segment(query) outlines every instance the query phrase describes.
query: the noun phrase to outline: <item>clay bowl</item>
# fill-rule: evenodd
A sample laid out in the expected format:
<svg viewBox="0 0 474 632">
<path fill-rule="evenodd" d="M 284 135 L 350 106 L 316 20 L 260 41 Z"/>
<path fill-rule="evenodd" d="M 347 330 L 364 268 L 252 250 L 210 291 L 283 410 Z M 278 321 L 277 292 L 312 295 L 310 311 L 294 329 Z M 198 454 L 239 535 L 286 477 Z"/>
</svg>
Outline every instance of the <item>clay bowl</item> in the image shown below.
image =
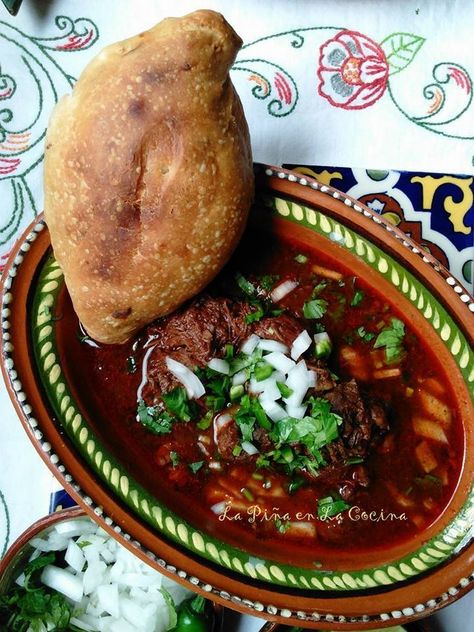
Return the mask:
<svg viewBox="0 0 474 632">
<path fill-rule="evenodd" d="M 25 530 L 9 548 L 4 556 L 0 561 L 0 595 L 6 593 L 20 574 L 33 550 L 30 543 L 33 538 L 43 536 L 54 526 L 63 521 L 82 519 L 87 515 L 84 510 L 78 507 L 74 507 L 57 511 L 38 520 Z M 209 602 L 208 607 L 214 609 L 214 624 L 213 629 L 209 632 L 221 632 L 224 609 L 218 604 Z"/>
<path fill-rule="evenodd" d="M 71 378 L 70 346 L 57 326 L 58 318 L 74 318 L 63 284 L 62 274 L 51 255 L 49 236 L 41 219 L 30 227 L 10 257 L 3 279 L 3 370 L 7 387 L 25 430 L 53 474 L 94 519 L 167 574 L 231 608 L 284 623 L 324 629 L 369 629 L 407 622 L 426 615 L 456 599 L 471 588 L 474 551 L 472 544 L 474 451 L 473 446 L 473 299 L 439 263 L 393 226 L 367 208 L 342 193 L 301 175 L 276 168 L 264 168 L 260 174 L 253 220 L 274 234 L 281 235 L 311 247 L 325 248 L 344 260 L 371 285 L 378 288 L 412 320 L 445 366 L 458 402 L 463 430 L 462 470 L 446 511 L 432 524 L 413 538 L 386 551 L 375 550 L 358 557 L 341 555 L 330 569 L 317 569 L 299 559 L 286 562 L 284 554 L 263 548 L 256 559 L 255 544 L 243 539 L 240 544 L 197 527 L 185 506 L 179 511 L 150 490 L 134 459 L 124 459 L 129 450 L 112 443 L 111 434 L 96 424 L 96 417 L 88 413 L 89 398 Z"/>
</svg>

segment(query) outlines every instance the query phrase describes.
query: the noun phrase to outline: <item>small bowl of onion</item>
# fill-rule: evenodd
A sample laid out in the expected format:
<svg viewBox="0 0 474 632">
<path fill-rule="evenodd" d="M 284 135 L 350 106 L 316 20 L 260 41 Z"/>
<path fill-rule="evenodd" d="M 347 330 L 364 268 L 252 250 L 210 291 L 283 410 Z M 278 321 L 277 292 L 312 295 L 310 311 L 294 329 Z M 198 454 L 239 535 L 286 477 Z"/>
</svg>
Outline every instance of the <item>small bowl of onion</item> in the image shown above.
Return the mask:
<svg viewBox="0 0 474 632">
<path fill-rule="evenodd" d="M 118 542 L 77 507 L 59 511 L 39 520 L 26 530 L 13 544 L 0 562 L 0 630 L 13 630 L 103 632 L 145 632 L 184 631 L 217 632 L 221 629 L 222 608 L 191 592 L 151 567 Z"/>
</svg>

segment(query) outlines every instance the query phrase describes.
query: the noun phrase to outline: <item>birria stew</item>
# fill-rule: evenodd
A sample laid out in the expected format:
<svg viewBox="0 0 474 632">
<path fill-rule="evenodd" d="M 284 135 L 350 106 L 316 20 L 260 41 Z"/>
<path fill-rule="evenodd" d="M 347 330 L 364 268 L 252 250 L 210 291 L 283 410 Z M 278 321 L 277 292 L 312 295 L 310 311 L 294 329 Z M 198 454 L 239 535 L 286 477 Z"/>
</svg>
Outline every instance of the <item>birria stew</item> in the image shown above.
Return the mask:
<svg viewBox="0 0 474 632">
<path fill-rule="evenodd" d="M 122 346 L 99 346 L 84 334 L 70 335 L 79 327 L 72 317 L 64 318 L 59 329 L 74 342 L 67 372 L 87 390 L 95 428 L 121 460 L 155 494 L 194 525 L 231 543 L 242 543 L 255 553 L 272 548 L 291 552 L 286 559 L 318 559 L 336 553 L 349 555 L 398 545 L 432 524 L 445 510 L 459 477 L 464 444 L 459 413 L 443 367 L 430 347 L 417 334 L 396 305 L 389 304 L 381 293 L 333 255 L 267 233 L 246 237 L 226 269 L 204 293 L 174 313 L 151 324 L 136 340 Z"/>
</svg>

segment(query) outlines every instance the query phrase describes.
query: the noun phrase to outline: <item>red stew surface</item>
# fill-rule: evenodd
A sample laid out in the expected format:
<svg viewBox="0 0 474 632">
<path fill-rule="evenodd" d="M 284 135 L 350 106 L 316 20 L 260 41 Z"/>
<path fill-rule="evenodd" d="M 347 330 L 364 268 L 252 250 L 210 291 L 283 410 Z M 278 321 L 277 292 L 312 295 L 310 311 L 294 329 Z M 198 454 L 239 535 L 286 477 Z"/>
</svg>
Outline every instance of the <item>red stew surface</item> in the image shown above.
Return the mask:
<svg viewBox="0 0 474 632">
<path fill-rule="evenodd" d="M 81 334 L 72 309 L 65 309 L 57 334 L 67 340 L 68 352 L 63 361 L 70 381 L 75 384 L 96 433 L 139 482 L 195 526 L 258 555 L 271 550 L 273 557 L 307 564 L 336 555 L 350 555 L 400 544 L 432 524 L 444 511 L 459 479 L 464 440 L 458 410 L 445 371 L 429 347 L 420 339 L 399 310 L 332 256 L 265 233 L 244 239 L 236 255 L 205 296 L 147 328 L 138 339 L 122 346 L 100 346 Z M 312 343 L 300 358 L 316 377 L 316 384 L 308 388 L 305 419 L 322 414 L 329 441 L 317 450 L 311 436 L 297 437 L 302 421 L 274 421 L 265 413 L 236 422 L 238 411 L 259 397 L 249 392 L 250 380 L 228 394 L 232 378 L 206 368 L 207 361 L 217 357 L 232 365 L 242 345 L 252 334 L 290 346 L 300 331 L 307 331 Z M 206 394 L 197 400 L 190 399 L 183 385 L 167 370 L 167 357 L 188 365 L 206 387 Z M 271 302 L 271 294 L 289 280 L 295 287 L 280 300 Z M 264 354 L 257 364 L 264 380 L 267 372 Z M 182 344 L 176 336 L 181 330 L 188 341 Z M 284 396 L 292 395 L 280 381 Z M 285 429 L 294 433 L 282 441 Z M 199 322 L 195 333 L 189 324 Z"/>
</svg>

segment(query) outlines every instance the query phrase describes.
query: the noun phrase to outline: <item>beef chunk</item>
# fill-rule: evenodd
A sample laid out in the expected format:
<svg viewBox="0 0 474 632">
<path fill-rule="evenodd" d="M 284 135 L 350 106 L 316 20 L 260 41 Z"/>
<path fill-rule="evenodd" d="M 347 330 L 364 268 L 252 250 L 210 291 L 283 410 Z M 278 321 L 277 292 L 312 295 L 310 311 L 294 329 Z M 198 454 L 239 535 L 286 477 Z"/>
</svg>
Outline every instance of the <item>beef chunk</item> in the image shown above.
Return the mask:
<svg viewBox="0 0 474 632">
<path fill-rule="evenodd" d="M 214 436 L 218 451 L 222 458 L 228 461 L 232 460 L 234 458 L 233 451 L 240 441 L 239 431 L 236 422 L 232 419 L 220 424 L 215 422 L 214 423 Z"/>
<path fill-rule="evenodd" d="M 253 328 L 253 332 L 262 338 L 271 339 L 281 342 L 290 348 L 296 337 L 302 332 L 304 328 L 299 320 L 288 314 L 282 314 L 277 317 L 271 317 L 265 318 L 255 324 Z"/>
<path fill-rule="evenodd" d="M 336 384 L 329 370 L 323 361 L 319 360 L 313 363 L 307 363 L 308 368 L 316 373 L 316 384 L 313 391 L 316 395 L 320 395 L 325 392 L 334 389 Z"/>
<path fill-rule="evenodd" d="M 341 438 L 325 448 L 326 457 L 330 463 L 340 462 L 342 457 L 346 460 L 351 457 L 366 457 L 373 442 L 381 432 L 388 430 L 388 424 L 384 410 L 380 404 L 371 404 L 365 402 L 360 392 L 357 382 L 353 379 L 347 382 L 340 383 L 330 391 L 326 392 L 325 396 L 331 404 L 332 410 L 342 417 Z"/>
<path fill-rule="evenodd" d="M 203 296 L 169 316 L 158 320 L 147 329 L 148 347 L 154 347 L 148 358 L 148 382 L 143 393 L 144 400 L 150 404 L 156 402 L 160 392 L 166 392 L 179 385 L 172 374 L 167 369 L 165 359 L 169 356 L 191 368 L 196 366 L 204 367 L 211 358 L 222 356 L 227 343 L 239 347 L 252 332 L 262 337 L 277 340 L 291 346 L 292 342 L 303 329 L 301 322 L 296 318 L 286 314 L 276 317 L 268 317 L 251 324 L 246 323 L 245 317 L 253 310 L 247 302 L 233 300 L 229 298 Z"/>
</svg>

